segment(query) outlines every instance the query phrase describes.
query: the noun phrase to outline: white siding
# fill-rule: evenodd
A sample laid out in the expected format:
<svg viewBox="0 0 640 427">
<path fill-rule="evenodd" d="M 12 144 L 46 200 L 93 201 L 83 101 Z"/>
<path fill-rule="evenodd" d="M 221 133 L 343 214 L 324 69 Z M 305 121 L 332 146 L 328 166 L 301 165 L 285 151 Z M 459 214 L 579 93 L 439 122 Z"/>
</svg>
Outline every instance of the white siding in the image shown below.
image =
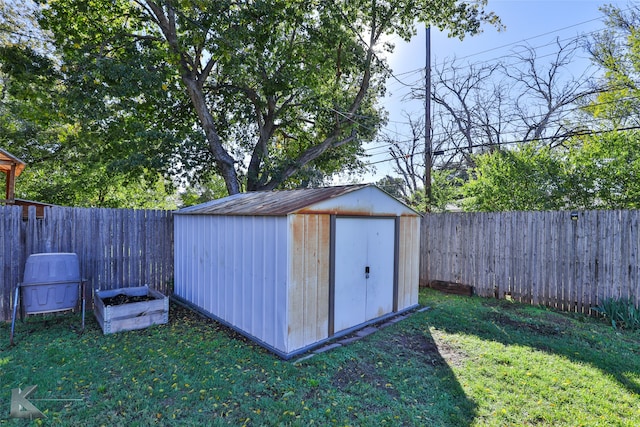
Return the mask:
<svg viewBox="0 0 640 427">
<path fill-rule="evenodd" d="M 419 216 L 413 210 L 376 187 L 370 186 L 333 198 L 316 203 L 299 210 L 299 213 L 321 213 L 341 215 L 370 216 Z"/>
<path fill-rule="evenodd" d="M 286 351 L 287 319 L 287 217 L 275 217 L 175 215 L 175 294 L 280 351 Z"/>
</svg>

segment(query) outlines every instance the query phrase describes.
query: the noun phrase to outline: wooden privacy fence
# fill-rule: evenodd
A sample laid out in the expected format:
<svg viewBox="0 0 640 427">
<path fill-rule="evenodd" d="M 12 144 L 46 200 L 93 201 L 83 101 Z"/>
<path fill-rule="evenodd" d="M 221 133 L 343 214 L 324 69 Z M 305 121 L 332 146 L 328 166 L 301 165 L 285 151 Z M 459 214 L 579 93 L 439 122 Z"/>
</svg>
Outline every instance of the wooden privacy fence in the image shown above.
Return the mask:
<svg viewBox="0 0 640 427">
<path fill-rule="evenodd" d="M 421 284 L 439 280 L 471 285 L 479 296 L 503 298 L 507 295 L 518 301 L 549 306 L 565 310 L 587 313 L 606 298 L 633 298 L 637 305 L 640 301 L 640 267 L 637 262 L 640 245 L 640 211 L 598 211 L 558 212 L 451 213 L 424 215 L 421 226 L 421 263 L 420 270 Z"/>
<path fill-rule="evenodd" d="M 10 320 L 13 294 L 17 282 L 22 280 L 27 257 L 32 253 L 51 252 L 73 252 L 78 255 L 82 277 L 87 279 L 87 299 L 91 289 L 108 289 L 147 285 L 165 294 L 170 292 L 173 279 L 173 220 L 171 211 L 82 208 L 46 207 L 43 219 L 36 218 L 35 209 L 30 207 L 28 218 L 23 219 L 22 206 L 0 206 L 0 265 L 2 269 L 0 276 L 0 320 Z"/>
<path fill-rule="evenodd" d="M 640 303 L 640 267 L 637 262 L 640 243 L 640 211 L 588 211 L 575 213 L 575 220 L 571 212 L 529 212 L 428 214 L 422 220 L 421 231 L 420 284 L 436 280 L 472 285 L 476 294 L 487 297 L 509 297 L 518 301 L 586 313 L 605 298 L 629 297 Z M 46 208 L 44 218 L 38 219 L 32 207 L 27 219 L 23 219 L 21 206 L 0 206 L 0 320 L 11 320 L 12 296 L 17 282 L 21 281 L 28 255 L 41 252 L 74 252 L 78 254 L 82 276 L 88 280 L 88 289 L 109 289 L 147 285 L 169 295 L 173 281 L 173 219 L 171 211 L 73 208 L 54 207 Z"/>
</svg>

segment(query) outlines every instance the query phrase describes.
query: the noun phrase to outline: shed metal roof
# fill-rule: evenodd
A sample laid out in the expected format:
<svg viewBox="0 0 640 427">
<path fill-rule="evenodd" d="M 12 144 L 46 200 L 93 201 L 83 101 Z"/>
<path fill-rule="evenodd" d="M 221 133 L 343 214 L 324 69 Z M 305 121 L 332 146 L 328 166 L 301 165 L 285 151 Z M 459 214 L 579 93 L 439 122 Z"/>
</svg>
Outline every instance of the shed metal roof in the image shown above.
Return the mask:
<svg viewBox="0 0 640 427">
<path fill-rule="evenodd" d="M 244 215 L 267 216 L 278 216 L 291 214 L 316 203 L 327 200 L 370 186 L 368 183 L 359 185 L 339 186 L 330 187 L 290 190 L 254 192 L 241 193 L 194 206 L 181 209 L 176 214 L 199 215 Z"/>
<path fill-rule="evenodd" d="M 261 191 L 237 194 L 198 205 L 181 209 L 175 214 L 184 215 L 243 215 L 266 216 L 282 216 L 305 211 L 305 208 L 343 196 L 368 187 L 378 190 L 382 194 L 387 194 L 371 184 L 352 185 L 318 188 L 308 188 L 297 190 Z M 405 206 L 402 203 L 387 195 L 393 202 Z M 406 207 L 402 210 L 416 213 L 410 208 Z"/>
</svg>

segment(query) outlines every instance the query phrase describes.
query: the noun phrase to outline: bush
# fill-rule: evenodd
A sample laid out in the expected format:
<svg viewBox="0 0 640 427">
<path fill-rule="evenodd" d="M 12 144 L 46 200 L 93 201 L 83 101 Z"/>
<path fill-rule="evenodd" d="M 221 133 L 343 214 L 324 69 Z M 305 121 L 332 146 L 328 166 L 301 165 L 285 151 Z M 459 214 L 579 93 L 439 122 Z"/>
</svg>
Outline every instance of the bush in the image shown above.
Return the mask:
<svg viewBox="0 0 640 427">
<path fill-rule="evenodd" d="M 611 322 L 612 326 L 616 329 L 636 329 L 640 328 L 640 309 L 636 307 L 634 301 L 630 298 L 608 298 L 602 302 L 599 306 L 595 307 L 593 310 L 600 314 Z"/>
</svg>

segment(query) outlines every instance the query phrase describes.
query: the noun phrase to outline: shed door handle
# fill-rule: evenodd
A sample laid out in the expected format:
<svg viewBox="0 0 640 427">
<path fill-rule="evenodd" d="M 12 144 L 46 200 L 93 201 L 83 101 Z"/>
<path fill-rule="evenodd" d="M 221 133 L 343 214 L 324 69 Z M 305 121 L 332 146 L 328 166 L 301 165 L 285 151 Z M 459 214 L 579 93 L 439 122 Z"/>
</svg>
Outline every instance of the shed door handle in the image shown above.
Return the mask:
<svg viewBox="0 0 640 427">
<path fill-rule="evenodd" d="M 371 267 L 367 266 L 365 268 L 365 277 L 368 278 L 369 278 L 370 272 L 370 268 Z"/>
</svg>

